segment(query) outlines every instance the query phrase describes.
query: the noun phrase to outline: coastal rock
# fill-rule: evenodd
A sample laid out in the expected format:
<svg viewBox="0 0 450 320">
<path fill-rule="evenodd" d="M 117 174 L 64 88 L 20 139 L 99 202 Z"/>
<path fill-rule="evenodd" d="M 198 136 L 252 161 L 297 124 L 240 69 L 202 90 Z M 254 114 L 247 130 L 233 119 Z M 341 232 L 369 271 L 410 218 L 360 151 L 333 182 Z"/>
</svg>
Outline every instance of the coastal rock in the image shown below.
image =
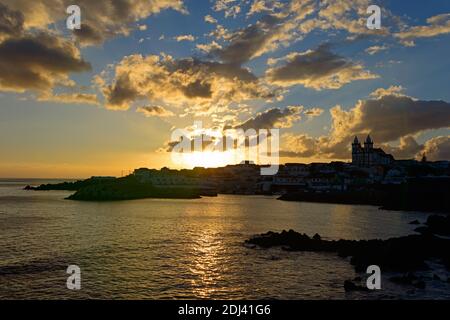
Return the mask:
<svg viewBox="0 0 450 320">
<path fill-rule="evenodd" d="M 414 285 L 412 284 L 418 280 L 418 278 L 412 273 L 407 273 L 407 274 L 400 276 L 394 276 L 388 279 L 394 283 L 404 285 Z"/>
<path fill-rule="evenodd" d="M 433 215 L 428 217 L 426 224 L 432 233 L 440 235 L 449 236 L 450 236 L 450 216 Z"/>
<path fill-rule="evenodd" d="M 424 234 L 432 234 L 444 236 L 450 236 L 450 216 L 433 215 L 428 217 L 427 221 L 425 222 L 425 226 L 418 227 L 414 231 Z"/>
<path fill-rule="evenodd" d="M 428 267 L 425 261 L 432 258 L 440 259 L 450 267 L 450 254 L 448 248 L 450 248 L 450 240 L 441 238 L 431 235 L 412 235 L 384 240 L 380 240 L 376 239 L 372 240 L 323 240 L 319 237 L 311 238 L 305 234 L 298 233 L 292 230 L 287 231 L 283 230 L 281 233 L 271 232 L 255 236 L 245 242 L 248 244 L 253 244 L 262 248 L 279 247 L 289 251 L 335 252 L 342 258 L 351 257 L 350 262 L 354 267 L 357 272 L 365 272 L 368 265 L 378 265 L 383 270 L 387 270 L 405 272 L 419 270 L 426 270 Z"/>
<path fill-rule="evenodd" d="M 424 281 L 420 280 L 413 284 L 414 286 L 415 287 L 419 289 L 425 289 L 426 287 L 426 285 Z"/>
<path fill-rule="evenodd" d="M 369 291 L 369 289 L 367 287 L 355 284 L 355 283 L 350 280 L 346 280 L 345 282 L 344 280 L 344 289 L 346 292 L 357 291 Z"/>
<path fill-rule="evenodd" d="M 431 235 L 433 234 L 429 228 L 425 226 L 421 226 L 419 227 L 414 229 L 414 231 L 420 233 L 424 235 L 429 234 L 427 235 Z"/>
</svg>

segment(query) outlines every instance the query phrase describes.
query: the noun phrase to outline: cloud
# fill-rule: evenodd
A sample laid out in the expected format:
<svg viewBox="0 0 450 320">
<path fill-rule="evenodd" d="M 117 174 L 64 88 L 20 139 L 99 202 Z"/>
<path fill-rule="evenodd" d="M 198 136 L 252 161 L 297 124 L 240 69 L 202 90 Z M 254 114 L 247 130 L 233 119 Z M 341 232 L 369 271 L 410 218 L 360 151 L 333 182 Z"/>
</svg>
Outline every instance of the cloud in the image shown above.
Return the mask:
<svg viewBox="0 0 450 320">
<path fill-rule="evenodd" d="M 242 123 L 235 126 L 234 129 L 245 129 L 243 130 L 253 129 L 257 130 L 261 129 L 284 128 L 288 128 L 292 127 L 293 123 L 301 119 L 301 113 L 303 110 L 303 106 L 289 106 L 283 109 L 279 108 L 273 108 L 257 114 L 255 117 L 249 119 Z"/>
<path fill-rule="evenodd" d="M 215 24 L 218 22 L 217 19 L 216 19 L 210 15 L 206 15 L 204 18 L 204 21 L 208 23 Z"/>
<path fill-rule="evenodd" d="M 417 38 L 435 37 L 444 34 L 450 33 L 450 13 L 433 16 L 427 19 L 427 25 L 423 26 L 415 26 L 411 27 L 404 31 L 396 33 L 395 36 L 400 39 L 405 41 Z"/>
<path fill-rule="evenodd" d="M 97 98 L 97 95 L 93 94 L 81 93 L 70 93 L 52 94 L 48 94 L 44 93 L 38 97 L 38 101 L 46 101 L 62 103 L 86 104 L 99 105 L 99 102 Z"/>
<path fill-rule="evenodd" d="M 216 0 L 214 5 L 213 8 L 214 11 L 219 12 L 223 11 L 226 18 L 227 17 L 231 17 L 235 18 L 241 11 L 241 6 L 237 3 L 240 1 L 236 0 Z"/>
<path fill-rule="evenodd" d="M 170 117 L 175 115 L 174 113 L 169 110 L 165 109 L 164 107 L 158 106 L 143 106 L 145 107 L 140 107 L 136 110 L 139 112 L 140 112 L 149 117 L 151 116 L 164 117 Z"/>
<path fill-rule="evenodd" d="M 225 142 L 227 137 L 223 136 L 222 137 L 212 136 L 205 133 L 201 133 L 195 134 L 191 132 L 186 131 L 186 134 L 179 137 L 181 139 L 178 141 L 169 141 L 165 142 L 164 146 L 158 149 L 158 152 L 174 152 L 174 148 L 179 145 L 175 152 L 182 153 L 190 153 L 196 151 L 203 151 L 220 150 L 227 151 Z M 187 147 L 186 149 L 182 148 L 185 146 Z M 200 149 L 196 148 L 200 147 Z"/>
<path fill-rule="evenodd" d="M 371 97 L 378 99 L 383 97 L 384 96 L 404 96 L 403 92 L 404 90 L 405 89 L 401 86 L 397 85 L 393 85 L 386 89 L 384 88 L 379 88 L 370 94 Z"/>
<path fill-rule="evenodd" d="M 82 21 L 85 27 L 90 29 L 87 31 L 78 31 L 74 32 L 81 43 L 88 44 L 97 44 L 102 42 L 98 38 L 103 40 L 120 35 L 128 35 L 132 30 L 137 28 L 136 22 L 167 9 L 172 9 L 183 13 L 187 13 L 182 0 L 122 0 L 118 1 L 102 0 L 95 1 L 78 1 L 76 4 L 80 6 L 82 14 Z M 66 12 L 66 8 L 70 5 L 74 4 L 72 0 L 38 0 L 34 1 L 20 0 L 1 0 L 12 10 L 20 11 L 24 17 L 24 25 L 26 29 L 37 28 L 41 30 L 45 29 L 51 24 L 65 20 L 67 16 Z M 95 29 L 95 42 L 92 35 Z"/>
<path fill-rule="evenodd" d="M 350 33 L 363 34 L 371 31 L 366 27 L 367 17 L 366 11 L 371 3 L 367 0 L 340 0 L 342 1 L 324 0 L 319 15 L 319 19 L 323 19 L 322 25 L 326 28 L 337 29 L 341 29 Z"/>
<path fill-rule="evenodd" d="M 302 19 L 312 12 L 313 6 L 311 1 L 302 1 L 304 2 L 293 1 L 286 9 L 277 14 L 265 15 L 255 23 L 244 28 L 236 30 L 232 34 L 228 36 L 229 44 L 222 49 L 213 52 L 218 58 L 227 63 L 241 64 L 277 49 L 281 46 L 286 46 L 297 37 L 295 30 Z"/>
<path fill-rule="evenodd" d="M 382 144 L 381 146 L 385 152 L 393 154 L 396 159 L 409 159 L 417 157 L 421 153 L 423 149 L 423 145 L 419 145 L 413 136 L 409 135 L 400 138 L 399 145 L 394 147 L 387 144 Z"/>
<path fill-rule="evenodd" d="M 223 61 L 230 63 L 242 64 L 267 52 L 275 49 L 278 47 L 278 43 L 284 39 L 289 38 L 289 34 L 284 33 L 280 33 L 281 25 L 279 19 L 275 18 L 271 18 L 269 19 L 259 21 L 255 24 L 233 33 L 230 44 L 224 48 L 215 51 L 215 54 Z"/>
<path fill-rule="evenodd" d="M 73 72 L 81 72 L 91 70 L 91 65 L 82 59 L 78 49 L 70 42 L 53 35 L 45 33 L 41 33 L 34 35 L 29 35 L 17 38 L 11 38 L 0 43 L 0 90 L 22 92 L 29 89 L 40 91 L 48 91 L 57 85 L 69 85 L 73 84 L 69 79 L 69 74 Z"/>
<path fill-rule="evenodd" d="M 270 68 L 266 71 L 267 80 L 272 84 L 286 87 L 296 85 L 302 85 L 307 88 L 311 88 L 316 90 L 329 89 L 339 89 L 344 85 L 357 80 L 364 80 L 377 78 L 378 76 L 373 74 L 369 71 L 364 70 L 363 65 L 348 60 L 338 55 L 331 52 L 328 45 L 320 45 L 317 49 L 304 52 L 295 52 L 288 55 L 283 58 L 286 62 L 284 65 L 276 67 Z"/>
<path fill-rule="evenodd" d="M 317 107 L 312 107 L 314 108 L 307 109 L 302 113 L 310 118 L 312 118 L 320 116 L 325 111 L 321 108 Z"/>
<path fill-rule="evenodd" d="M 428 160 L 434 161 L 443 160 L 450 160 L 450 136 L 439 136 L 433 138 L 429 140 L 424 144 L 424 148 L 421 152 L 426 154 Z"/>
<path fill-rule="evenodd" d="M 87 24 L 83 23 L 81 26 L 81 29 L 75 29 L 73 32 L 77 38 L 80 42 L 82 44 L 86 46 L 91 45 L 99 45 L 103 43 L 105 39 L 103 34 L 98 30 L 94 28 Z"/>
<path fill-rule="evenodd" d="M 388 49 L 388 46 L 384 45 L 380 46 L 377 45 L 369 47 L 364 51 L 370 55 L 375 55 L 375 54 Z"/>
<path fill-rule="evenodd" d="M 186 41 L 195 41 L 195 37 L 193 35 L 187 34 L 188 35 L 183 35 L 175 36 L 174 38 L 177 42 Z"/>
<path fill-rule="evenodd" d="M 212 43 L 206 44 L 198 44 L 197 43 L 196 48 L 206 53 L 209 53 L 214 50 L 222 49 L 222 46 L 215 41 L 210 42 Z"/>
<path fill-rule="evenodd" d="M 284 4 L 278 1 L 274 0 L 253 0 L 248 13 L 247 12 L 247 16 L 251 16 L 251 15 L 263 12 L 273 12 L 277 9 L 283 8 Z"/>
<path fill-rule="evenodd" d="M 303 34 L 307 34 L 315 30 L 328 31 L 341 30 L 348 33 L 352 36 L 359 36 L 372 35 L 385 36 L 390 33 L 390 27 L 400 25 L 401 19 L 382 6 L 382 28 L 379 30 L 370 30 L 367 26 L 367 17 L 369 16 L 366 11 L 369 6 L 373 4 L 370 0 L 321 0 L 314 10 L 315 15 L 300 24 L 298 30 Z"/>
<path fill-rule="evenodd" d="M 19 36 L 23 32 L 24 16 L 20 11 L 12 10 L 4 4 L 0 3 L 0 42 L 5 39 L 11 37 Z"/>
<path fill-rule="evenodd" d="M 281 150 L 279 154 L 282 157 L 311 157 L 316 156 L 318 152 L 316 139 L 311 137 L 306 134 L 297 134 L 287 133 L 282 136 L 282 145 L 286 146 L 285 149 Z"/>
<path fill-rule="evenodd" d="M 229 41 L 233 35 L 232 33 L 231 33 L 225 28 L 221 25 L 217 24 L 219 25 L 216 25 L 216 29 L 212 31 L 208 34 L 207 35 L 216 39 L 217 40 L 224 40 Z"/>
<path fill-rule="evenodd" d="M 208 110 L 251 99 L 262 99 L 267 100 L 275 97 L 274 92 L 260 83 L 256 77 L 248 70 L 239 66 L 193 59 L 187 59 L 175 60 L 169 56 L 162 57 L 153 55 L 148 56 L 132 55 L 124 58 L 120 63 L 115 66 L 113 79 L 101 86 L 107 102 L 107 108 L 124 110 L 129 108 L 132 103 L 139 99 L 146 99 L 153 103 L 181 107 L 196 107 L 203 110 Z"/>
<path fill-rule="evenodd" d="M 348 111 L 343 110 L 340 106 L 334 107 L 331 111 L 334 130 L 333 134 L 335 140 L 341 140 L 355 134 L 371 133 L 378 142 L 386 142 L 393 141 L 407 135 L 412 135 L 427 130 L 450 127 L 450 103 L 442 101 L 431 101 L 417 100 L 407 96 L 389 95 L 385 95 L 375 100 L 360 100 L 353 108 Z"/>
</svg>

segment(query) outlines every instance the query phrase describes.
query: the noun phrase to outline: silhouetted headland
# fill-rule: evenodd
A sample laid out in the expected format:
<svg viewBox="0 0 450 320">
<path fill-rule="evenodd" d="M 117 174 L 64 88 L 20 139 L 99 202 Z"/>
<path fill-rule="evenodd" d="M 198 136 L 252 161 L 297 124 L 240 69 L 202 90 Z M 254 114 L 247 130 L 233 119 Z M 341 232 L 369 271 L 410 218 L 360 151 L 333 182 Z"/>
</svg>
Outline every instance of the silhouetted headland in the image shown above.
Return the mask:
<svg viewBox="0 0 450 320">
<path fill-rule="evenodd" d="M 148 198 L 188 199 L 196 199 L 202 196 L 214 196 L 215 194 L 204 192 L 198 188 L 190 186 L 183 187 L 169 186 L 159 187 L 147 182 L 141 182 L 135 176 L 131 175 L 123 178 L 103 177 L 95 177 L 81 181 L 71 182 L 67 182 L 56 184 L 48 184 L 35 187 L 28 186 L 24 189 L 31 190 L 60 190 L 77 191 L 66 199 L 74 200 L 91 201 L 109 201 L 128 200 Z"/>
</svg>

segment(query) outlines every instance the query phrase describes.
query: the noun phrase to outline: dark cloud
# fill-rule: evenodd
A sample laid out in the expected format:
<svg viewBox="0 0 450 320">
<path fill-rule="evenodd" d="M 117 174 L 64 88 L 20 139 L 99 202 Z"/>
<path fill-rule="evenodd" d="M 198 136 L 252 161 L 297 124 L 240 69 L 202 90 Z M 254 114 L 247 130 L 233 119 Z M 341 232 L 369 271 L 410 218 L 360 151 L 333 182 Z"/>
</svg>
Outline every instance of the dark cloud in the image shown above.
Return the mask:
<svg viewBox="0 0 450 320">
<path fill-rule="evenodd" d="M 280 21 L 274 18 L 275 19 L 268 19 L 260 21 L 257 23 L 239 31 L 234 33 L 228 46 L 222 49 L 213 50 L 212 53 L 218 56 L 222 60 L 228 63 L 232 63 L 241 64 L 248 61 L 254 57 L 259 55 L 269 49 L 265 47 L 270 44 L 271 40 L 276 37 L 279 27 L 277 25 Z"/>
<path fill-rule="evenodd" d="M 174 115 L 174 113 L 168 110 L 163 107 L 159 106 L 145 106 L 137 109 L 137 111 L 142 113 L 146 115 L 147 116 L 169 117 Z"/>
<path fill-rule="evenodd" d="M 365 70 L 362 65 L 348 60 L 332 52 L 329 45 L 320 45 L 317 49 L 299 53 L 292 53 L 283 58 L 286 62 L 284 65 L 268 69 L 266 75 L 269 82 L 277 85 L 284 86 L 301 85 L 318 90 L 325 89 L 337 89 L 352 81 L 377 78 L 376 76 Z"/>
<path fill-rule="evenodd" d="M 12 10 L 4 4 L 0 3 L 0 42 L 3 38 L 7 38 L 12 36 L 16 36 L 20 35 L 23 31 L 24 17 L 20 11 Z"/>
<path fill-rule="evenodd" d="M 88 24 L 82 24 L 81 29 L 76 29 L 73 31 L 75 36 L 76 36 L 81 43 L 85 45 L 98 45 L 103 43 L 105 39 L 105 35 L 100 32 L 96 29 L 92 27 Z"/>
<path fill-rule="evenodd" d="M 292 126 L 294 122 L 300 119 L 300 115 L 303 109 L 303 106 L 290 106 L 282 109 L 280 108 L 273 108 L 257 114 L 255 117 L 251 118 L 244 122 L 234 127 L 234 129 L 245 129 L 243 130 L 253 129 L 257 130 L 261 129 L 284 128 L 288 128 Z"/>
<path fill-rule="evenodd" d="M 178 147 L 176 152 L 183 153 L 187 153 L 197 151 L 206 151 L 211 150 L 215 148 L 224 148 L 221 150 L 225 150 L 224 145 L 225 137 L 215 137 L 205 134 L 200 134 L 196 136 L 191 136 L 183 135 L 179 137 L 179 141 L 170 141 L 165 143 L 164 147 L 159 150 L 165 152 L 172 152 L 177 145 Z M 202 150 L 195 150 L 198 145 Z M 181 148 L 185 146 L 188 150 Z"/>
<path fill-rule="evenodd" d="M 8 39 L 0 44 L 0 90 L 24 91 L 28 89 L 43 90 L 47 90 L 52 89 L 55 84 L 69 84 L 68 74 L 72 72 L 79 72 L 91 70 L 91 65 L 82 59 L 77 48 L 71 43 L 53 35 L 44 33 Z"/>
<path fill-rule="evenodd" d="M 335 126 L 339 126 L 344 130 L 356 133 L 363 132 L 369 132 L 374 134 L 379 142 L 386 142 L 395 140 L 405 136 L 415 134 L 426 130 L 450 127 L 450 103 L 443 101 L 431 101 L 417 100 L 407 96 L 393 95 L 387 95 L 374 100 L 368 100 L 360 101 L 354 108 L 349 111 L 345 111 L 335 108 L 334 119 Z M 339 135 L 343 133 L 338 129 Z"/>
<path fill-rule="evenodd" d="M 125 109 L 128 109 L 129 104 L 130 104 L 139 97 L 139 93 L 134 87 L 129 75 L 127 74 L 122 74 L 115 80 L 114 84 L 108 86 L 103 88 L 103 91 L 107 99 L 107 102 L 110 109 L 124 109 L 122 106 L 126 105 L 127 107 Z"/>
<path fill-rule="evenodd" d="M 234 64 L 242 64 L 264 54 L 275 50 L 282 46 L 287 46 L 293 41 L 299 39 L 298 29 L 303 19 L 315 11 L 315 2 L 308 0 L 293 0 L 289 4 L 273 3 L 273 9 L 277 8 L 276 12 L 262 16 L 256 23 L 240 29 L 230 34 L 226 34 L 226 29 L 217 30 L 220 37 L 230 41 L 228 45 L 222 48 L 210 51 L 224 62 Z"/>
<path fill-rule="evenodd" d="M 199 97 L 204 98 L 208 98 L 212 97 L 211 84 L 200 80 L 197 80 L 183 87 L 182 90 L 184 93 L 186 97 L 191 98 Z"/>
<path fill-rule="evenodd" d="M 105 39 L 121 35 L 127 35 L 133 30 L 137 28 L 137 22 L 159 12 L 168 9 L 173 9 L 185 14 L 186 10 L 184 7 L 183 0 L 82 0 L 75 1 L 69 0 L 37 0 L 33 1 L 25 0 L 2 0 L 11 10 L 20 11 L 24 17 L 25 25 L 29 28 L 38 28 L 42 30 L 46 29 L 51 24 L 65 20 L 67 16 L 66 12 L 66 8 L 71 5 L 76 4 L 81 8 L 83 25 L 81 30 L 73 31 L 80 42 L 84 44 L 98 44 Z"/>
</svg>

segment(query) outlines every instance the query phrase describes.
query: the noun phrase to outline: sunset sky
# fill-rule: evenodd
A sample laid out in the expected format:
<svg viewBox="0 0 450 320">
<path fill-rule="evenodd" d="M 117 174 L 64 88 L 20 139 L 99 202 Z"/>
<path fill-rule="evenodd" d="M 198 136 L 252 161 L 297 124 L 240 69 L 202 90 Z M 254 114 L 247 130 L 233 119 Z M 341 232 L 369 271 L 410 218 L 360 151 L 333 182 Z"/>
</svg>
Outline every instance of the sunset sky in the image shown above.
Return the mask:
<svg viewBox="0 0 450 320">
<path fill-rule="evenodd" d="M 363 140 L 369 132 L 376 145 L 398 158 L 415 158 L 425 152 L 430 160 L 450 160 L 450 1 L 435 0 L 387 1 L 352 0 L 115 0 L 0 0 L 0 177 L 85 177 L 93 175 L 118 175 L 139 167 L 192 167 L 203 162 L 195 156 L 182 165 L 171 163 L 171 133 L 176 127 L 191 130 L 195 121 L 203 121 L 203 127 L 220 131 L 226 128 L 281 128 L 280 162 L 348 161 L 351 155 L 349 149 L 355 133 Z M 80 5 L 82 28 L 73 32 L 66 28 L 66 8 L 72 4 Z M 367 7 L 377 3 L 382 9 L 381 31 L 366 28 Z"/>
</svg>

